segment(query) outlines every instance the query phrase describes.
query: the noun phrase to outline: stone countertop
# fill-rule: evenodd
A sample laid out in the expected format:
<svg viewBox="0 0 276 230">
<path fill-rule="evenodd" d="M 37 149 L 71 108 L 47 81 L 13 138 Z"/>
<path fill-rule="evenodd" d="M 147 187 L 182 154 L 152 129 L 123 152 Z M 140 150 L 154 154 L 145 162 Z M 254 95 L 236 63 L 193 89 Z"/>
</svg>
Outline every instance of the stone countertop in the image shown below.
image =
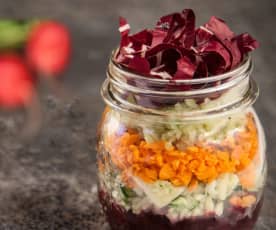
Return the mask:
<svg viewBox="0 0 276 230">
<path fill-rule="evenodd" d="M 238 32 L 248 31 L 258 38 L 262 46 L 255 52 L 254 57 L 255 66 L 254 77 L 260 85 L 261 95 L 255 106 L 266 129 L 268 148 L 268 179 L 263 210 L 256 229 L 261 230 L 276 229 L 276 171 L 274 149 L 276 149 L 276 127 L 275 123 L 276 111 L 276 95 L 275 91 L 276 81 L 273 66 L 276 62 L 275 48 L 276 44 L 275 36 L 272 36 L 276 21 L 276 2 L 272 0 L 255 1 L 249 0 L 215 1 L 190 0 L 182 1 L 164 0 L 160 1 L 132 0 L 125 1 L 121 0 L 114 1 L 100 0 L 57 1 L 51 0 L 20 0 L 8 1 L 0 0 L 1 5 L 0 10 L 2 17 L 15 17 L 19 18 L 38 17 L 56 18 L 68 24 L 73 34 L 74 50 L 72 64 L 65 75 L 65 84 L 72 94 L 72 99 L 66 102 L 57 99 L 46 90 L 42 93 L 41 98 L 43 106 L 43 122 L 41 130 L 30 142 L 23 141 L 18 138 L 18 132 L 21 128 L 25 118 L 24 114 L 18 113 L 0 116 L 0 230 L 84 230 L 88 229 L 99 230 L 109 229 L 100 211 L 96 194 L 95 137 L 96 124 L 100 117 L 103 105 L 99 92 L 100 86 L 105 77 L 105 69 L 110 52 L 118 43 L 119 37 L 117 30 L 117 19 L 119 15 L 127 17 L 135 30 L 150 25 L 162 14 L 186 8 L 193 8 L 198 13 L 198 23 L 206 22 L 211 15 L 223 17 Z"/>
</svg>

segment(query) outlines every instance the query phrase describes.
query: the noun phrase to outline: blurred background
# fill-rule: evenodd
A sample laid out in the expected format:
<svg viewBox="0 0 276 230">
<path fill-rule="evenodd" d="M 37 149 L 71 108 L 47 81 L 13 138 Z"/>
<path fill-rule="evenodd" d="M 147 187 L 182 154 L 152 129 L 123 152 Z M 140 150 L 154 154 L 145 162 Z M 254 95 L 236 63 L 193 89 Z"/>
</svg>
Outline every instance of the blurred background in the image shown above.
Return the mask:
<svg viewBox="0 0 276 230">
<path fill-rule="evenodd" d="M 104 105 L 100 95 L 100 87 L 105 78 L 105 71 L 111 51 L 119 43 L 118 16 L 127 17 L 133 32 L 146 27 L 152 27 L 161 15 L 187 8 L 193 8 L 197 16 L 197 25 L 204 23 L 213 15 L 223 18 L 236 33 L 249 32 L 260 42 L 261 47 L 254 52 L 255 69 L 253 75 L 260 87 L 260 97 L 255 106 L 263 122 L 267 137 L 268 147 L 269 171 L 268 184 L 265 196 L 265 203 L 257 229 L 276 229 L 276 167 L 274 163 L 276 159 L 275 151 L 276 147 L 276 127 L 275 123 L 276 113 L 276 78 L 275 74 L 276 54 L 276 36 L 274 31 L 276 24 L 276 1 L 272 0 L 233 0 L 229 1 L 205 0 L 169 0 L 151 1 L 119 0 L 115 1 L 99 0 L 35 0 L 22 0 L 6 1 L 0 0 L 0 14 L 2 18 L 51 18 L 65 23 L 71 31 L 73 42 L 73 53 L 70 66 L 64 74 L 64 84 L 72 96 L 66 102 L 57 98 L 42 87 L 40 99 L 43 107 L 43 122 L 41 130 L 31 141 L 24 142 L 17 137 L 25 118 L 23 113 L 14 113 L 8 116 L 0 116 L 0 230 L 10 229 L 108 229 L 98 208 L 96 193 L 96 184 L 95 147 L 97 122 L 100 118 Z"/>
</svg>

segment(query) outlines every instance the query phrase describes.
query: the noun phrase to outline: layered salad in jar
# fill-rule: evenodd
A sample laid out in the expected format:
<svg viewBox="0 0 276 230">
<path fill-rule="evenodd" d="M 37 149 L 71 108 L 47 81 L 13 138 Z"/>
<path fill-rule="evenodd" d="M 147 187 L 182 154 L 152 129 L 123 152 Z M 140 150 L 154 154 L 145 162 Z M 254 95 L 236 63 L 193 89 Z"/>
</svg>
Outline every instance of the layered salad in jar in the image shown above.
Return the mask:
<svg viewBox="0 0 276 230">
<path fill-rule="evenodd" d="M 108 106 L 105 110 L 100 126 L 98 148 L 99 186 L 99 199 L 112 229 L 140 229 L 178 230 L 209 229 L 253 229 L 262 203 L 262 194 L 265 178 L 265 147 L 262 127 L 254 110 L 250 106 L 236 111 L 216 116 L 178 122 L 174 120 L 173 114 L 183 114 L 214 109 L 226 104 L 241 93 L 242 89 L 237 86 L 204 96 L 187 98 L 161 98 L 122 93 L 125 100 L 137 106 L 170 114 L 166 119 L 147 119 L 146 115 L 125 112 Z M 141 80 L 137 79 L 127 81 L 134 87 L 145 87 L 144 78 L 166 80 L 171 83 L 158 89 L 148 87 L 147 90 L 175 92 L 200 90 L 217 86 L 225 82 L 219 81 L 211 83 L 192 85 L 183 85 L 176 83 L 180 80 L 188 80 L 212 77 L 234 71 L 249 62 L 248 53 L 258 47 L 258 42 L 248 34 L 235 35 L 223 20 L 213 16 L 205 25 L 196 28 L 194 11 L 186 9 L 181 12 L 161 17 L 154 29 L 146 29 L 130 36 L 130 26 L 124 18 L 120 19 L 121 44 L 113 59 L 114 63 L 124 69 L 142 76 Z"/>
</svg>

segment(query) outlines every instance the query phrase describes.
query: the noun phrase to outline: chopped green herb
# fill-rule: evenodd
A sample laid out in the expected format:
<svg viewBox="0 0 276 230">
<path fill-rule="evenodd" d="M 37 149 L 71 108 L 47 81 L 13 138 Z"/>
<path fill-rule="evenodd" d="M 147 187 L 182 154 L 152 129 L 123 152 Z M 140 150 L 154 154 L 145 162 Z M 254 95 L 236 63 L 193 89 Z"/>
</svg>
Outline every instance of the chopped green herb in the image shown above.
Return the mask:
<svg viewBox="0 0 276 230">
<path fill-rule="evenodd" d="M 127 187 L 123 186 L 120 187 L 122 193 L 126 199 L 132 198 L 137 196 L 137 194 L 131 189 Z"/>
</svg>

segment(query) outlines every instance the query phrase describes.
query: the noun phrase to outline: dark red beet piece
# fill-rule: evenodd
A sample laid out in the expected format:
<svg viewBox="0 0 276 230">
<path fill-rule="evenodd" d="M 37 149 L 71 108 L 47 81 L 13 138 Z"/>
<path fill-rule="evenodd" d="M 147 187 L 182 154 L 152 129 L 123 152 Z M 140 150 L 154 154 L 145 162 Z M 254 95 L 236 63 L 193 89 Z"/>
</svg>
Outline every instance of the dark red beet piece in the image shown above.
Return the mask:
<svg viewBox="0 0 276 230">
<path fill-rule="evenodd" d="M 223 230 L 252 230 L 256 222 L 258 217 L 263 203 L 262 199 L 259 201 L 253 212 L 251 216 L 245 214 L 245 208 L 237 208 L 231 209 L 228 216 L 219 218 L 212 216 L 194 218 L 190 218 L 184 219 L 176 223 L 171 223 L 167 217 L 162 215 L 155 214 L 151 212 L 144 212 L 140 214 L 135 214 L 130 211 L 126 211 L 121 207 L 118 204 L 114 203 L 104 191 L 99 191 L 99 199 L 112 230 L 147 230 L 151 229 L 166 230 L 200 230 L 204 229 Z"/>
</svg>

